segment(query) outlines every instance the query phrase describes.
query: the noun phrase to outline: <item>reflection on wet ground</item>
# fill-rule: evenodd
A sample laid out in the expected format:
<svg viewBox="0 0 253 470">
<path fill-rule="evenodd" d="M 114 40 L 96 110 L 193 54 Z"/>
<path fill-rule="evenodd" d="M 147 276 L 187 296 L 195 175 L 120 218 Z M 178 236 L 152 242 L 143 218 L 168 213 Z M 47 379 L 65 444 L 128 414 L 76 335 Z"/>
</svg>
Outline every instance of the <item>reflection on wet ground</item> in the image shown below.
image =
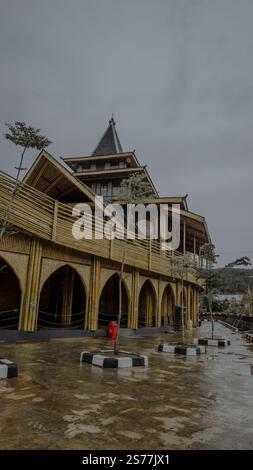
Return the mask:
<svg viewBox="0 0 253 470">
<path fill-rule="evenodd" d="M 172 341 L 181 340 L 180 334 L 165 334 L 135 338 L 122 338 L 121 347 L 131 351 L 149 355 L 150 368 L 120 369 L 104 370 L 79 362 L 80 352 L 104 346 L 111 346 L 110 340 L 89 338 L 56 340 L 37 343 L 0 343 L 0 356 L 16 361 L 19 367 L 19 375 L 16 379 L 0 380 L 0 449 L 231 449 L 250 449 L 253 445 L 253 377 L 250 372 L 253 361 L 253 348 L 221 325 L 216 325 L 216 333 L 231 340 L 231 346 L 225 349 L 209 348 L 207 354 L 188 358 L 166 353 L 157 353 L 159 341 Z M 206 321 L 197 333 L 202 336 L 210 332 L 210 324 Z M 190 341 L 197 332 L 185 334 L 185 340 Z"/>
</svg>

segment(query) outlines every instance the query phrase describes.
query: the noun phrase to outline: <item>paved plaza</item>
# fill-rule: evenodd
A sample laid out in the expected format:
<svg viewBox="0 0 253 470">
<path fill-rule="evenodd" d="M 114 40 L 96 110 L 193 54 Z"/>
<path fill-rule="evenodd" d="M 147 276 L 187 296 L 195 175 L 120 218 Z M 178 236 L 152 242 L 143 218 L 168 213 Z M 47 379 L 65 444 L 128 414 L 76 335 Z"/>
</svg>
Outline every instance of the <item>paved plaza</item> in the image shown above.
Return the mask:
<svg viewBox="0 0 253 470">
<path fill-rule="evenodd" d="M 40 342 L 0 343 L 0 356 L 8 358 L 18 363 L 19 373 L 17 378 L 0 381 L 0 449 L 7 449 L 251 449 L 253 445 L 253 377 L 251 373 L 253 362 L 253 346 L 221 325 L 215 324 L 216 334 L 231 340 L 231 346 L 224 348 L 208 347 L 207 354 L 191 357 L 179 356 L 169 353 L 161 353 L 156 350 L 161 342 L 175 342 L 182 338 L 177 334 L 163 334 L 121 339 L 121 347 L 133 352 L 149 355 L 149 368 L 137 367 L 133 369 L 102 369 L 79 362 L 80 351 L 112 346 L 110 340 L 103 338 L 95 339 L 91 338 L 55 340 Z M 185 334 L 185 342 L 192 342 L 195 335 L 204 336 L 210 332 L 210 322 L 203 322 L 202 327 L 196 332 Z"/>
</svg>

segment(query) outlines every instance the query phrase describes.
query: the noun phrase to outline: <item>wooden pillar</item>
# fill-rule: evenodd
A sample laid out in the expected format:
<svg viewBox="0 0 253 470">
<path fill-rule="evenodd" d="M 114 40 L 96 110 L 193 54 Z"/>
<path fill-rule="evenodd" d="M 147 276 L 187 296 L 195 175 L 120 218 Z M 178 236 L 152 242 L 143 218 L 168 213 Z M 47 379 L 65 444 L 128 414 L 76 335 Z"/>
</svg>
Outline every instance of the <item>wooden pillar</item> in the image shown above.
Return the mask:
<svg viewBox="0 0 253 470">
<path fill-rule="evenodd" d="M 183 225 L 183 252 L 185 255 L 186 251 L 186 224 L 184 220 Z"/>
<path fill-rule="evenodd" d="M 128 327 L 130 328 L 137 329 L 138 327 L 138 313 L 139 293 L 139 271 L 135 270 L 134 270 L 132 274 L 132 280 L 131 299 L 129 313 L 128 323 Z"/>
<path fill-rule="evenodd" d="M 187 309 L 186 316 L 187 320 L 190 320 L 192 315 L 191 308 L 191 287 L 189 284 L 187 287 Z"/>
<path fill-rule="evenodd" d="M 161 326 L 162 308 L 162 296 L 163 292 L 162 291 L 162 286 L 160 278 L 158 281 L 158 289 L 157 302 L 158 302 L 156 310 L 157 311 L 156 320 L 156 327 L 160 328 Z M 168 310 L 168 305 L 167 307 L 167 312 Z"/>
<path fill-rule="evenodd" d="M 101 266 L 99 258 L 94 257 L 92 262 L 90 278 L 89 293 L 88 307 L 87 316 L 87 329 L 92 331 L 96 331 L 98 326 L 99 301 L 100 295 L 100 284 Z"/>
<path fill-rule="evenodd" d="M 193 303 L 193 309 L 192 318 L 194 326 L 196 326 L 197 322 L 197 313 L 196 296 L 196 288 L 193 288 L 193 300 L 192 305 Z"/>
<path fill-rule="evenodd" d="M 72 315 L 73 295 L 74 289 L 74 284 L 75 272 L 69 267 L 68 266 L 65 272 L 64 285 L 63 295 L 62 312 L 62 322 L 65 326 L 69 326 L 71 325 Z"/>
<path fill-rule="evenodd" d="M 198 322 L 199 316 L 199 291 L 200 290 L 196 289 L 196 323 Z"/>
<path fill-rule="evenodd" d="M 109 242 L 109 258 L 112 259 L 113 257 L 113 249 L 114 241 L 112 237 Z"/>
<path fill-rule="evenodd" d="M 176 301 L 177 305 L 181 305 L 181 300 L 180 296 L 181 292 L 181 281 L 176 281 L 176 291 L 177 299 Z"/>
<path fill-rule="evenodd" d="M 37 321 L 39 305 L 39 286 L 41 263 L 42 248 L 41 241 L 38 239 L 34 238 L 31 243 L 30 253 L 27 276 L 25 294 L 21 312 L 20 317 L 19 329 L 23 329 L 25 331 L 35 331 L 37 327 Z"/>
<path fill-rule="evenodd" d="M 18 329 L 19 331 L 23 329 L 24 318 L 25 306 L 25 298 L 23 288 L 21 291 L 20 308 L 20 313 L 19 318 Z"/>
</svg>

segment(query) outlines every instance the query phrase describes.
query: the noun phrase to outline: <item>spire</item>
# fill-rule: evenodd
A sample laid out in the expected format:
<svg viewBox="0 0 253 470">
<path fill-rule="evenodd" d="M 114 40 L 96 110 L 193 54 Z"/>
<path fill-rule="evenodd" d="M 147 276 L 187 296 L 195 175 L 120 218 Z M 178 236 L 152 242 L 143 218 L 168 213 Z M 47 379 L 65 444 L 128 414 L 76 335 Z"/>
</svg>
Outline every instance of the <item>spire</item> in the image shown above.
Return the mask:
<svg viewBox="0 0 253 470">
<path fill-rule="evenodd" d="M 114 121 L 113 114 L 110 120 L 109 119 L 109 124 L 105 132 L 96 147 L 92 154 L 93 156 L 98 155 L 107 155 L 119 153 L 123 152 L 123 150 L 117 134 L 116 127 L 116 122 Z"/>
</svg>

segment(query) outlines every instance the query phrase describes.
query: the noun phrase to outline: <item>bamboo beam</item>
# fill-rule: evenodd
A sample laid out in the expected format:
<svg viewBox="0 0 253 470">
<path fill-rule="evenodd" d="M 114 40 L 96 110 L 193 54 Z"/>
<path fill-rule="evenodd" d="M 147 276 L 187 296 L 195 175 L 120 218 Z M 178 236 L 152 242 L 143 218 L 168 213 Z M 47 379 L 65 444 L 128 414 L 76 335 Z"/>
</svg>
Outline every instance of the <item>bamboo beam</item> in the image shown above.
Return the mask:
<svg viewBox="0 0 253 470">
<path fill-rule="evenodd" d="M 41 168 L 33 180 L 32 183 L 33 187 L 34 185 L 35 187 L 38 182 L 40 178 L 46 169 L 46 168 L 48 165 L 48 161 L 46 161 L 48 160 L 44 161 L 41 167 Z"/>
<path fill-rule="evenodd" d="M 40 240 L 36 238 L 32 240 L 31 245 L 30 256 L 29 260 L 27 280 L 25 294 L 25 299 L 23 312 L 21 312 L 23 329 L 25 331 L 35 331 L 37 327 L 37 320 L 39 305 L 39 290 L 40 270 L 41 264 L 42 246 Z"/>
<path fill-rule="evenodd" d="M 56 240 L 57 232 L 57 226 L 58 210 L 58 201 L 55 201 L 54 208 L 53 220 L 52 233 L 52 241 L 54 241 Z"/>
<path fill-rule="evenodd" d="M 48 194 L 53 187 L 57 185 L 63 177 L 63 175 L 61 174 L 59 175 L 58 176 L 58 177 L 53 180 L 49 185 L 50 186 L 45 187 L 47 188 L 42 191 L 46 194 Z"/>
</svg>

